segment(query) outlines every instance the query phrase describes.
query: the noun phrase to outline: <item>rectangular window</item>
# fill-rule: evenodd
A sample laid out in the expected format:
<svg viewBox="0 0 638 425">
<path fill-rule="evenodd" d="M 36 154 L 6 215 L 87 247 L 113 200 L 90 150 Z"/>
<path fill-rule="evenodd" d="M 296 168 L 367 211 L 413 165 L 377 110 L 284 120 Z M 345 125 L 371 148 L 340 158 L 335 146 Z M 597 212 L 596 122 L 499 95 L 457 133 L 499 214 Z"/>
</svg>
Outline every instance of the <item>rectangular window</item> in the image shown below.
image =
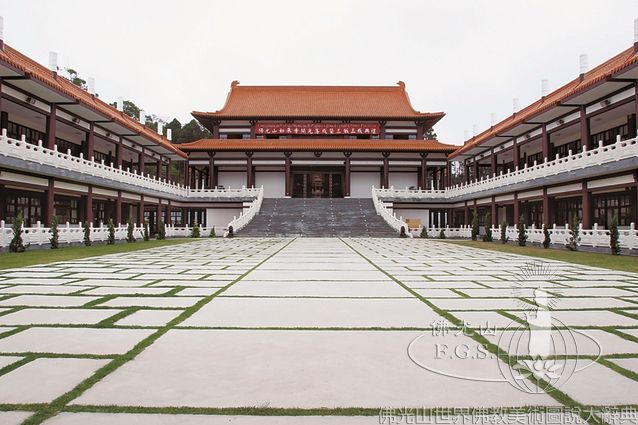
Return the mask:
<svg viewBox="0 0 638 425">
<path fill-rule="evenodd" d="M 593 222 L 608 229 L 615 214 L 618 218 L 618 226 L 629 226 L 634 219 L 634 212 L 631 203 L 631 194 L 627 192 L 620 193 L 602 194 L 593 196 Z"/>
<path fill-rule="evenodd" d="M 556 213 L 556 217 L 555 224 L 559 226 L 563 226 L 571 223 L 573 216 L 576 216 L 578 221 L 582 221 L 582 200 L 579 196 L 575 198 L 556 199 L 555 204 Z"/>
<path fill-rule="evenodd" d="M 67 222 L 70 224 L 79 224 L 79 201 L 77 198 L 61 197 L 56 196 L 54 204 L 55 208 L 55 213 L 58 218 L 59 224 L 66 224 Z"/>
</svg>

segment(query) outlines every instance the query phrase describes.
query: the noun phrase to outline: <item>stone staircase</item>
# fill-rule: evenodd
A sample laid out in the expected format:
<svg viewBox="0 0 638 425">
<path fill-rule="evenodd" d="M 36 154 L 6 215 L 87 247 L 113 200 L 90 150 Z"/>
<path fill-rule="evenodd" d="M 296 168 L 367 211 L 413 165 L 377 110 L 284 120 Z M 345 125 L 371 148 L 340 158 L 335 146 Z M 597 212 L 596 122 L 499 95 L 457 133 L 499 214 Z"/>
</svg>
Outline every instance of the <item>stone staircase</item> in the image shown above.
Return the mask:
<svg viewBox="0 0 638 425">
<path fill-rule="evenodd" d="M 353 198 L 323 199 L 278 198 L 274 199 L 264 199 L 260 212 L 248 225 L 236 234 L 239 237 L 272 236 L 334 237 L 398 237 L 397 233 L 377 214 L 371 199 Z"/>
</svg>

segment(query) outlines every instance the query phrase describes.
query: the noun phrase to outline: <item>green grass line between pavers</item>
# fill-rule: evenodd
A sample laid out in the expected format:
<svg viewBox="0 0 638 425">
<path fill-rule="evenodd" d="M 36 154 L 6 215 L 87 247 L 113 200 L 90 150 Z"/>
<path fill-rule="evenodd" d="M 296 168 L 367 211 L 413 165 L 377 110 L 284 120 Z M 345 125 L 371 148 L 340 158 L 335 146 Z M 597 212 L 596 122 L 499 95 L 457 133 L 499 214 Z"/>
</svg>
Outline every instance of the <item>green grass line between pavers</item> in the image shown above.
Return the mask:
<svg viewBox="0 0 638 425">
<path fill-rule="evenodd" d="M 534 384 L 545 390 L 546 394 L 565 406 L 571 408 L 578 408 L 582 419 L 593 425 L 607 424 L 601 418 L 592 416 L 593 417 L 586 416 L 587 406 L 578 402 L 546 381 L 536 377 L 532 374 L 528 379 Z M 432 309 L 432 310 L 451 323 L 456 326 L 463 326 L 463 322 L 455 316 L 447 311 L 436 306 L 427 299 L 399 280 L 372 261 L 347 242 L 340 238 L 342 242 L 374 267 Z M 512 357 L 500 350 L 498 346 L 492 343 L 473 329 L 466 329 L 466 335 L 485 347 L 489 352 L 493 354 L 500 360 L 511 367 L 517 363 L 517 359 Z"/>
<path fill-rule="evenodd" d="M 524 255 L 533 257 L 565 262 L 569 263 L 629 272 L 638 273 L 638 258 L 634 256 L 623 255 L 617 256 L 609 254 L 579 251 L 573 251 L 558 249 L 545 249 L 540 247 L 530 246 L 521 247 L 516 245 L 504 244 L 497 242 L 489 242 L 458 240 L 440 240 L 440 242 L 474 248 L 484 249 L 494 251 L 512 254 Z"/>
<path fill-rule="evenodd" d="M 79 383 L 71 390 L 57 398 L 47 405 L 37 411 L 23 422 L 22 425 L 37 425 L 56 415 L 61 411 L 73 400 L 77 398 L 105 377 L 136 357 L 163 335 L 190 317 L 219 295 L 238 282 L 255 269 L 291 244 L 296 239 L 292 239 L 287 241 L 284 245 L 242 274 L 234 280 L 211 295 L 205 297 L 184 311 L 155 332 L 138 343 L 130 350 L 124 354 L 117 357 L 107 364 L 96 371 L 93 375 Z M 269 246 L 275 246 L 275 244 Z"/>
<path fill-rule="evenodd" d="M 83 246 L 64 247 L 57 249 L 49 249 L 41 248 L 28 250 L 22 253 L 0 253 L 0 270 L 23 267 L 41 264 L 48 264 L 63 261 L 67 261 L 105 255 L 131 252 L 161 247 L 196 242 L 192 239 L 181 238 L 179 239 L 151 240 L 147 241 L 138 241 L 135 243 L 119 243 L 114 245 L 98 244 L 87 247 Z"/>
</svg>

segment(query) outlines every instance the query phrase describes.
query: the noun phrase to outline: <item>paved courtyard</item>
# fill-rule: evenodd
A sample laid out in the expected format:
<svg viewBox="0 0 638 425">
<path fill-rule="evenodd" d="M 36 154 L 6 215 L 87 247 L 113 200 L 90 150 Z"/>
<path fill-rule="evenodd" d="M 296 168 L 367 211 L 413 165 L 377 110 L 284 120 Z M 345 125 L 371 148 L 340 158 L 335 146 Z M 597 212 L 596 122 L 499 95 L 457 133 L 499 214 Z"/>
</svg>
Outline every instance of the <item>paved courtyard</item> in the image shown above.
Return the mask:
<svg viewBox="0 0 638 425">
<path fill-rule="evenodd" d="M 509 415 L 518 423 L 550 423 L 558 415 L 563 423 L 583 421 L 593 414 L 602 416 L 609 423 L 637 423 L 629 406 L 638 404 L 638 275 L 481 250 L 424 239 L 241 239 L 208 239 L 149 250 L 3 271 L 0 279 L 0 424 L 18 424 L 35 414 L 35 424 L 49 412 L 61 412 L 43 422 L 48 425 L 111 424 L 340 424 L 407 423 L 407 415 L 431 416 Z M 531 332 L 525 325 L 542 319 L 551 311 L 551 332 Z M 543 355 L 547 335 L 552 355 Z M 538 366 L 538 356 L 543 357 L 541 372 L 529 372 Z M 528 411 L 542 417 L 533 421 Z"/>
</svg>

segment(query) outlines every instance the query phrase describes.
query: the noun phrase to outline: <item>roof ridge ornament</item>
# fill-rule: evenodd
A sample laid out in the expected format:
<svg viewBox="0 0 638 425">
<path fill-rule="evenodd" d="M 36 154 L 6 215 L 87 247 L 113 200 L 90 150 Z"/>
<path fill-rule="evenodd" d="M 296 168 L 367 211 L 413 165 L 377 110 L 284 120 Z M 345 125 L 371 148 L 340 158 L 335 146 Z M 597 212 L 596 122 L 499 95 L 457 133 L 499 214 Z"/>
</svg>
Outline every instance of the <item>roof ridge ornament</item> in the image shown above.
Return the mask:
<svg viewBox="0 0 638 425">
<path fill-rule="evenodd" d="M 240 84 L 238 80 L 233 80 L 231 83 L 231 88 L 233 88 L 239 85 Z"/>
<path fill-rule="evenodd" d="M 406 86 L 404 82 L 400 80 L 396 83 L 401 89 L 405 91 Z"/>
</svg>

